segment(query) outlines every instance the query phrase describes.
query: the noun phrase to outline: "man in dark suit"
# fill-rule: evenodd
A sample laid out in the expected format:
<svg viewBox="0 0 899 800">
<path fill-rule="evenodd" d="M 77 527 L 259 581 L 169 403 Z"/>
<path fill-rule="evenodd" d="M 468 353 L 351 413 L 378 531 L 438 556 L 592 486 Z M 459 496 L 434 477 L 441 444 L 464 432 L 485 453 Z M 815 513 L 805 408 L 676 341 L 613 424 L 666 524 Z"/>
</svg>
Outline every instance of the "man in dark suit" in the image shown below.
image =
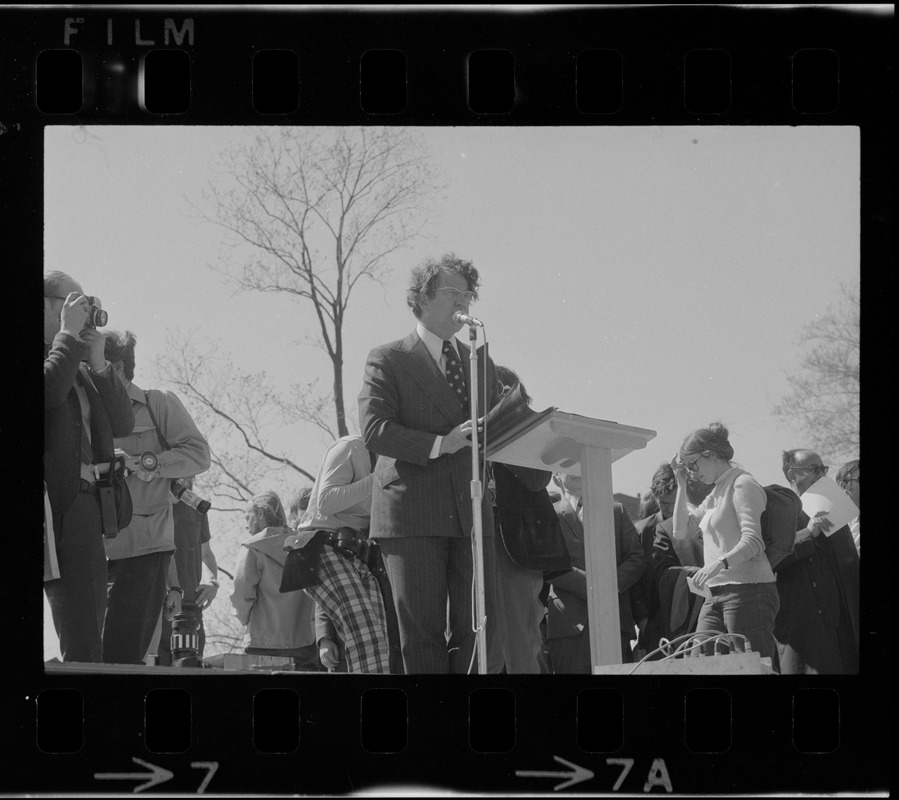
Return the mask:
<svg viewBox="0 0 899 800">
<path fill-rule="evenodd" d="M 480 276 L 472 264 L 448 253 L 440 261 L 428 260 L 413 270 L 407 301 L 419 323 L 406 338 L 375 348 L 368 356 L 359 404 L 360 424 L 366 447 L 378 454 L 372 493 L 371 538 L 379 541 L 395 600 L 405 673 L 466 673 L 472 660 L 475 635 L 472 629 L 472 579 L 471 427 L 467 389 L 471 386 L 469 348 L 454 336 L 463 326 L 452 319 L 455 312 L 468 313 L 470 303 L 476 299 Z M 481 508 L 484 539 L 484 561 L 488 648 L 495 646 L 490 619 L 493 607 L 493 515 L 485 486 Z M 498 401 L 499 387 L 494 364 L 481 353 L 478 360 L 478 418 Z"/>
<path fill-rule="evenodd" d="M 44 448 L 44 478 L 47 486 L 61 577 L 44 584 L 64 661 L 102 662 L 102 631 L 106 606 L 106 569 L 100 501 L 94 464 L 108 463 L 114 456 L 113 437 L 129 435 L 135 423 L 130 401 L 118 375 L 104 357 L 105 338 L 93 327 L 88 327 L 90 303 L 77 282 L 65 273 L 51 272 L 44 275 L 44 381 L 45 385 Z"/>
<path fill-rule="evenodd" d="M 566 474 L 557 474 L 552 477 L 562 491 L 554 503 L 571 557 L 572 571 L 553 579 L 550 589 L 547 610 L 547 642 L 554 674 L 592 674 L 589 634 L 585 551 L 582 518 L 582 482 L 580 477 Z M 633 524 L 620 503 L 614 503 L 614 524 L 622 657 L 624 664 L 632 660 L 630 640 L 635 638 L 635 625 L 628 590 L 640 580 L 645 570 L 645 559 L 642 546 Z"/>
<path fill-rule="evenodd" d="M 855 674 L 859 667 L 859 558 L 848 525 L 830 534 L 832 523 L 826 516 L 809 517 L 801 511 L 797 522 L 800 526 L 792 552 L 775 567 L 781 604 L 775 623 L 775 635 L 782 674 Z M 828 471 L 819 455 L 809 449 L 784 451 L 782 467 L 786 478 L 800 496 Z"/>
</svg>

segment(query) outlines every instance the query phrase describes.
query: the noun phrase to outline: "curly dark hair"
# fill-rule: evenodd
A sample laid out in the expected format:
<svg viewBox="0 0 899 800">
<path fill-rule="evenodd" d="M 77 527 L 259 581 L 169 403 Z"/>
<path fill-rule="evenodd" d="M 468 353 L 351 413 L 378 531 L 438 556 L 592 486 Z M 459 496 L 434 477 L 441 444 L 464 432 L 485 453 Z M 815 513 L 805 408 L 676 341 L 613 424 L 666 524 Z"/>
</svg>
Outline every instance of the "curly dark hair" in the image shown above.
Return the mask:
<svg viewBox="0 0 899 800">
<path fill-rule="evenodd" d="M 112 330 L 106 336 L 104 355 L 107 361 L 114 364 L 120 360 L 123 364 L 123 372 L 128 381 L 134 380 L 136 336 L 128 330 L 123 334 Z"/>
<path fill-rule="evenodd" d="M 433 298 L 438 282 L 441 273 L 458 274 L 465 278 L 468 288 L 477 299 L 477 290 L 479 286 L 479 273 L 470 261 L 460 259 L 452 253 L 447 253 L 438 261 L 430 257 L 412 270 L 410 283 L 407 293 L 407 303 L 412 310 L 416 318 L 420 318 L 422 313 L 421 301 L 424 297 Z"/>
<path fill-rule="evenodd" d="M 856 470 L 860 473 L 860 459 L 855 459 L 847 462 L 840 467 L 835 476 L 836 482 L 841 486 L 843 486 Z"/>
<path fill-rule="evenodd" d="M 664 496 L 677 489 L 677 485 L 674 471 L 670 464 L 666 462 L 660 465 L 655 472 L 652 479 L 651 488 L 652 495 L 656 497 Z"/>
</svg>

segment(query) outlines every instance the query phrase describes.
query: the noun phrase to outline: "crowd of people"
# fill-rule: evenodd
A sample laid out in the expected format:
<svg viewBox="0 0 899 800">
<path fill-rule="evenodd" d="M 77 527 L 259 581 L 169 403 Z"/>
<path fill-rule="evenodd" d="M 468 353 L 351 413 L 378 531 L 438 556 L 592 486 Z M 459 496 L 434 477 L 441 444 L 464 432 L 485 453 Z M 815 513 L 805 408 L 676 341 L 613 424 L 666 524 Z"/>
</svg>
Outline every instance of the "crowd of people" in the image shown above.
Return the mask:
<svg viewBox="0 0 899 800">
<path fill-rule="evenodd" d="M 592 673 L 581 477 L 479 459 L 484 491 L 472 501 L 472 425 L 512 391 L 531 402 L 518 374 L 479 352 L 476 397 L 468 397 L 472 381 L 469 346 L 457 337 L 479 290 L 480 276 L 472 263 L 449 254 L 414 268 L 406 295 L 416 326 L 407 337 L 370 350 L 358 401 L 361 434 L 339 438 L 326 449 L 313 485 L 299 490 L 287 510 L 275 492 L 259 491 L 245 509 L 248 538 L 241 542 L 229 603 L 248 634 L 247 654 L 287 657 L 297 670 L 376 674 L 469 673 L 477 671 L 478 644 L 488 674 L 588 674 Z M 136 336 L 100 331 L 103 312 L 70 275 L 45 274 L 45 534 L 59 563 L 44 583 L 64 661 L 172 664 L 171 622 L 188 620 L 203 652 L 202 612 L 215 598 L 219 587 L 207 517 L 182 493 L 210 464 L 210 447 L 176 394 L 140 388 L 134 382 Z M 725 426 L 717 422 L 688 434 L 672 461 L 659 465 L 634 521 L 619 502 L 613 508 L 620 647 L 624 663 L 669 657 L 671 642 L 687 640 L 697 653 L 708 640 L 758 652 L 780 674 L 858 672 L 860 517 L 837 529 L 824 512 L 809 516 L 798 509 L 803 495 L 829 472 L 818 453 L 802 448 L 782 453 L 782 471 L 797 509 L 789 520 L 789 549 L 776 557 L 766 534 L 775 516 L 771 492 L 736 462 Z M 860 472 L 857 458 L 840 467 L 835 481 L 858 508 Z M 477 617 L 475 573 L 483 569 L 484 620 Z M 472 551 L 475 519 L 482 534 L 482 550 Z"/>
</svg>

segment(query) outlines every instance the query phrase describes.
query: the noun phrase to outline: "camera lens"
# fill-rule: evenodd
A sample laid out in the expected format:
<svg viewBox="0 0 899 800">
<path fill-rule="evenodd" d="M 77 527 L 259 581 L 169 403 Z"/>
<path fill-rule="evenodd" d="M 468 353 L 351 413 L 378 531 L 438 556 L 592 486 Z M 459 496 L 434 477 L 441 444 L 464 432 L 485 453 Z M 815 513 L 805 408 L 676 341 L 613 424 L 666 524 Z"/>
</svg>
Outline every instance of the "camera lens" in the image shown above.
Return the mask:
<svg viewBox="0 0 899 800">
<path fill-rule="evenodd" d="M 174 666 L 195 667 L 203 666 L 199 656 L 198 622 L 196 616 L 190 611 L 182 611 L 174 616 L 172 623 L 172 633 L 170 645 Z"/>
</svg>

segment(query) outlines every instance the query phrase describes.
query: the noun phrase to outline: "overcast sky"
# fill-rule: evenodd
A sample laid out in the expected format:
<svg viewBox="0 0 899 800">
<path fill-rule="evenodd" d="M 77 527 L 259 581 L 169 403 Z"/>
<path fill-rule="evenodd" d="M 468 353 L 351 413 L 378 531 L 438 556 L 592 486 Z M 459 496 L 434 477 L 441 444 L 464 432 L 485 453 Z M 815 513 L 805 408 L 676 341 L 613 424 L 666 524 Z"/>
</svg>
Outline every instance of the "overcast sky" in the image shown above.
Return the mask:
<svg viewBox="0 0 899 800">
<path fill-rule="evenodd" d="M 415 325 L 404 298 L 409 269 L 424 258 L 450 251 L 473 261 L 482 274 L 481 300 L 471 310 L 486 323 L 492 357 L 518 371 L 538 410 L 548 407 L 657 431 L 656 439 L 613 465 L 614 491 L 635 495 L 647 489 L 654 469 L 672 456 L 688 432 L 717 420 L 729 427 L 736 460 L 763 483 L 782 482 L 780 451 L 806 443 L 769 412 L 788 389 L 787 376 L 797 368 L 799 330 L 838 298 L 840 282 L 853 283 L 859 275 L 859 133 L 856 127 L 696 127 L 460 127 L 418 128 L 447 187 L 421 239 L 391 258 L 392 274 L 385 288 L 366 282 L 353 294 L 346 324 L 345 399 L 354 423 L 366 352 L 371 346 L 405 336 Z M 45 130 L 45 267 L 68 272 L 102 300 L 114 329 L 128 328 L 138 335 L 136 382 L 144 388 L 158 386 L 150 361 L 164 352 L 167 332 L 188 331 L 221 347 L 245 371 L 267 370 L 283 387 L 311 376 L 330 380 L 326 355 L 298 342 L 318 328 L 310 308 L 273 295 L 236 294 L 212 268 L 230 254 L 224 232 L 198 216 L 189 203 L 199 203 L 218 153 L 232 142 L 250 141 L 254 129 L 235 127 L 59 127 Z M 289 457 L 314 473 L 327 442 L 312 428 L 271 433 L 290 449 Z"/>
</svg>

